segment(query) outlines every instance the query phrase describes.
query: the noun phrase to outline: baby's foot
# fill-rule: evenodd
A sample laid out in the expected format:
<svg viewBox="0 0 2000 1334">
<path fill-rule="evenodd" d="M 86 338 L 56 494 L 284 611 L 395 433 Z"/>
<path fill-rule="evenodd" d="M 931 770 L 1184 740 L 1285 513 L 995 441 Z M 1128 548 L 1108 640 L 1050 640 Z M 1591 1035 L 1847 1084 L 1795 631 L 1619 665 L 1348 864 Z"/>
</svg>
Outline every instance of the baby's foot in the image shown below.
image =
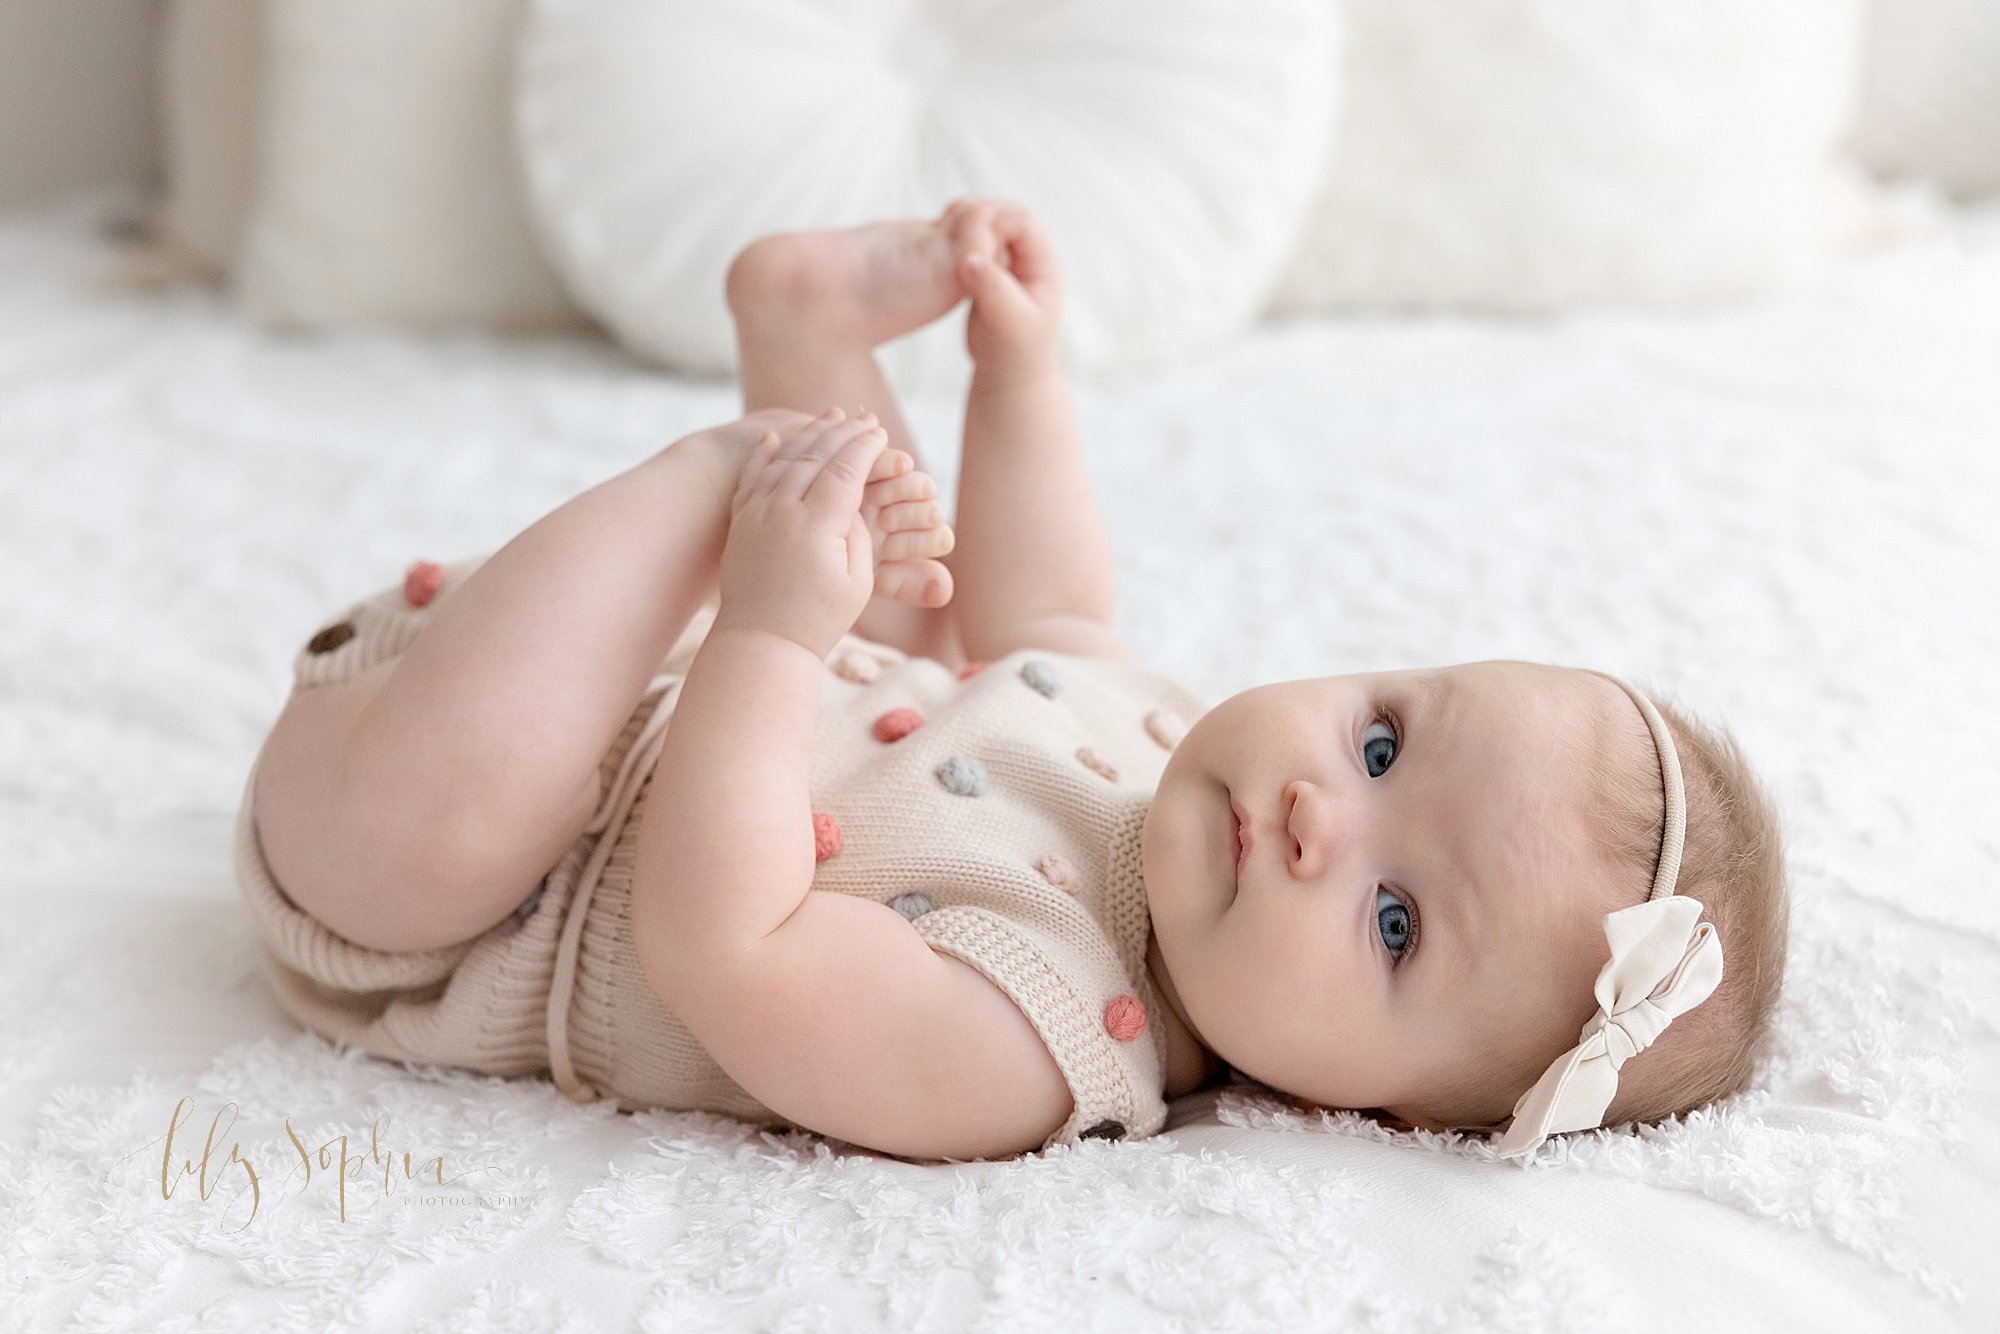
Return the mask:
<svg viewBox="0 0 2000 1334">
<path fill-rule="evenodd" d="M 940 607 L 950 600 L 953 587 L 950 571 L 938 558 L 952 551 L 956 537 L 937 498 L 934 478 L 917 468 L 909 453 L 894 448 L 883 450 L 864 490 L 860 511 L 872 537 L 876 555 L 874 595 L 918 607 Z"/>
<path fill-rule="evenodd" d="M 851 228 L 774 233 L 749 244 L 731 264 L 726 285 L 727 300 L 738 324 L 774 321 L 852 340 L 870 348 L 920 328 L 949 312 L 965 295 L 954 264 L 954 246 L 940 219 L 884 221 Z"/>
</svg>

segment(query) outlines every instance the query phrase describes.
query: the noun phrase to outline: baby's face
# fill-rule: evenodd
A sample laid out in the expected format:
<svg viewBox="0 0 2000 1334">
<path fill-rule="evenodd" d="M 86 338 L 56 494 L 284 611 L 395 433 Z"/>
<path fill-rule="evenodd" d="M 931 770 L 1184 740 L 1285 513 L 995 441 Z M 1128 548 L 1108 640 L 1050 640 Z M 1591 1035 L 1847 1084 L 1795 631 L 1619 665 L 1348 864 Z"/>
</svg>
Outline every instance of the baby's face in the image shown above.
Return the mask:
<svg viewBox="0 0 2000 1334">
<path fill-rule="evenodd" d="M 1417 1125 L 1499 1120 L 1596 1009 L 1591 985 L 1608 954 L 1601 916 L 1645 898 L 1641 872 L 1600 850 L 1589 829 L 1588 754 L 1609 746 L 1613 763 L 1650 761 L 1641 719 L 1617 685 L 1590 673 L 1523 663 L 1487 662 L 1442 669 L 1328 677 L 1261 686 L 1228 698 L 1201 717 L 1171 754 L 1143 832 L 1144 871 L 1153 926 L 1172 990 L 1203 1042 L 1234 1067 L 1267 1084 L 1328 1107 L 1382 1108 Z M 1517 1072 L 1518 1087 L 1467 1106 L 1467 1063 L 1496 1058 Z M 1237 865 L 1233 810 L 1247 821 L 1247 847 Z"/>
</svg>

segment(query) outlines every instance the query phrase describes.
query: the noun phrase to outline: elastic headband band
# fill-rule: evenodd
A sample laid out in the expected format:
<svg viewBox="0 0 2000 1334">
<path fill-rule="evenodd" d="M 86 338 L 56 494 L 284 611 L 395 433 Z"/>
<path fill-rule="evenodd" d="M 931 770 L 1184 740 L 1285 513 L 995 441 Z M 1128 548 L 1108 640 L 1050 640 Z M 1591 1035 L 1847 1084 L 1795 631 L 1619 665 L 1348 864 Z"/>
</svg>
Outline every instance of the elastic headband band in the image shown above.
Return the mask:
<svg viewBox="0 0 2000 1334">
<path fill-rule="evenodd" d="M 1682 772 L 1670 729 L 1658 709 L 1645 695 L 1622 679 L 1599 672 L 1626 692 L 1638 707 L 1652 735 L 1661 773 L 1665 815 L 1659 859 L 1647 901 L 1606 915 L 1602 922 L 1612 953 L 1593 988 L 1600 1007 L 1582 1029 L 1578 1044 L 1554 1062 L 1532 1088 L 1519 1099 L 1498 1150 L 1501 1158 L 1523 1158 L 1552 1134 L 1599 1127 L 1617 1090 L 1619 1067 L 1654 1042 L 1674 1018 L 1706 1000 L 1722 980 L 1723 954 L 1713 923 L 1698 922 L 1703 904 L 1676 892 L 1686 830 L 1686 801 Z"/>
<path fill-rule="evenodd" d="M 1657 867 L 1648 901 L 1674 893 L 1685 843 L 1686 803 L 1682 773 L 1673 737 L 1664 717 L 1648 697 L 1621 679 L 1598 671 L 1597 674 L 1620 686 L 1638 706 L 1651 732 L 1661 768 L 1665 806 L 1665 820 Z"/>
</svg>

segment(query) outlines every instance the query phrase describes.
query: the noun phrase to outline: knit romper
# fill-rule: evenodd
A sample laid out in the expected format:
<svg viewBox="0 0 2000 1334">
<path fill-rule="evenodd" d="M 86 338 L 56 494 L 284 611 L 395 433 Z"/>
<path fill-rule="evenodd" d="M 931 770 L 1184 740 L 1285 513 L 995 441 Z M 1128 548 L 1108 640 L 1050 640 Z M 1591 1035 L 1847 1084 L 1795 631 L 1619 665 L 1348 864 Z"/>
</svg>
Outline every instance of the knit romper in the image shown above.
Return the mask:
<svg viewBox="0 0 2000 1334">
<path fill-rule="evenodd" d="M 827 659 L 815 736 L 810 795 L 818 858 L 812 888 L 890 903 L 933 949 L 963 960 L 999 985 L 1027 1016 L 1057 1062 L 1075 1099 L 1075 1112 L 1045 1143 L 1156 1134 L 1164 1125 L 1165 1039 L 1146 962 L 1150 931 L 1139 836 L 1169 750 L 1208 705 L 1176 682 L 1133 665 L 1029 649 L 959 671 L 850 633 Z M 253 817 L 254 764 L 245 786 L 236 830 L 235 877 L 259 930 L 265 973 L 282 1008 L 311 1031 L 387 1059 L 442 1064 L 507 1076 L 548 1074 L 571 1099 L 612 1098 L 620 1109 L 702 1109 L 784 1129 L 791 1126 L 727 1076 L 655 994 L 640 969 L 629 919 L 637 832 L 658 753 L 684 677 L 717 608 L 711 598 L 675 642 L 599 767 L 604 797 L 591 823 L 514 915 L 466 942 L 419 952 L 381 952 L 343 939 L 293 905 L 269 872 Z M 348 678 L 406 649 L 451 591 L 487 557 L 438 566 L 425 563 L 329 620 L 294 659 L 292 693 Z"/>
</svg>

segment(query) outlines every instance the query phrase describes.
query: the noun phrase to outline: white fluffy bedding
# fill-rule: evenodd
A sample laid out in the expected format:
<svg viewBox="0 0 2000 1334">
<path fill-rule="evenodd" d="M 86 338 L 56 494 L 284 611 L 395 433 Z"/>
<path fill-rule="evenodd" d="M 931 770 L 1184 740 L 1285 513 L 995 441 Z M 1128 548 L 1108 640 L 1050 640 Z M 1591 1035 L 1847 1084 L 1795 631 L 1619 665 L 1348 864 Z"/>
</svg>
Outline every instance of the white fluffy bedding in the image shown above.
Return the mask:
<svg viewBox="0 0 2000 1334">
<path fill-rule="evenodd" d="M 503 1081 L 344 1056 L 289 1024 L 266 996 L 228 874 L 228 832 L 248 764 L 282 701 L 290 656 L 324 613 L 408 566 L 497 546 L 544 511 L 688 429 L 734 414 L 734 388 L 645 373 L 595 341 L 280 340 L 246 330 L 207 295 L 143 298 L 96 289 L 108 255 L 83 206 L 0 222 L 0 1264 L 0 1310 L 25 1329 L 1347 1329 L 2000 1328 L 2000 1290 L 1987 1233 L 2000 1200 L 1995 1012 L 2000 998 L 2000 523 L 2000 218 L 1969 219 L 1960 236 L 1870 260 L 1785 303 L 1691 315 L 1601 315 L 1549 325 L 1366 321 L 1273 327 L 1189 373 L 1080 397 L 1086 442 L 1120 560 L 1123 630 L 1140 655 L 1210 696 L 1292 676 L 1509 655 L 1626 672 L 1735 727 L 1781 803 L 1795 873 L 1794 955 L 1775 1048 L 1752 1093 L 1677 1125 L 1559 1140 L 1525 1170 L 1455 1137 L 1391 1134 L 1350 1116 L 1305 1118 L 1235 1089 L 1181 1100 L 1166 1134 L 995 1164 L 923 1168 L 697 1114 L 622 1115 L 566 1103 L 547 1081 Z M 342 1200 L 332 1168 L 303 1177 L 285 1127 L 313 1146 L 338 1135 L 472 1174 L 446 1191 L 383 1186 L 381 1163 L 357 1164 Z M 919 400 L 910 415 L 947 490 L 955 473 L 955 403 Z M 173 1163 L 193 1173 L 219 1113 L 209 1171 L 162 1184 L 162 1137 L 186 1097 Z M 261 1174 L 252 1215 L 233 1142 Z"/>
</svg>

